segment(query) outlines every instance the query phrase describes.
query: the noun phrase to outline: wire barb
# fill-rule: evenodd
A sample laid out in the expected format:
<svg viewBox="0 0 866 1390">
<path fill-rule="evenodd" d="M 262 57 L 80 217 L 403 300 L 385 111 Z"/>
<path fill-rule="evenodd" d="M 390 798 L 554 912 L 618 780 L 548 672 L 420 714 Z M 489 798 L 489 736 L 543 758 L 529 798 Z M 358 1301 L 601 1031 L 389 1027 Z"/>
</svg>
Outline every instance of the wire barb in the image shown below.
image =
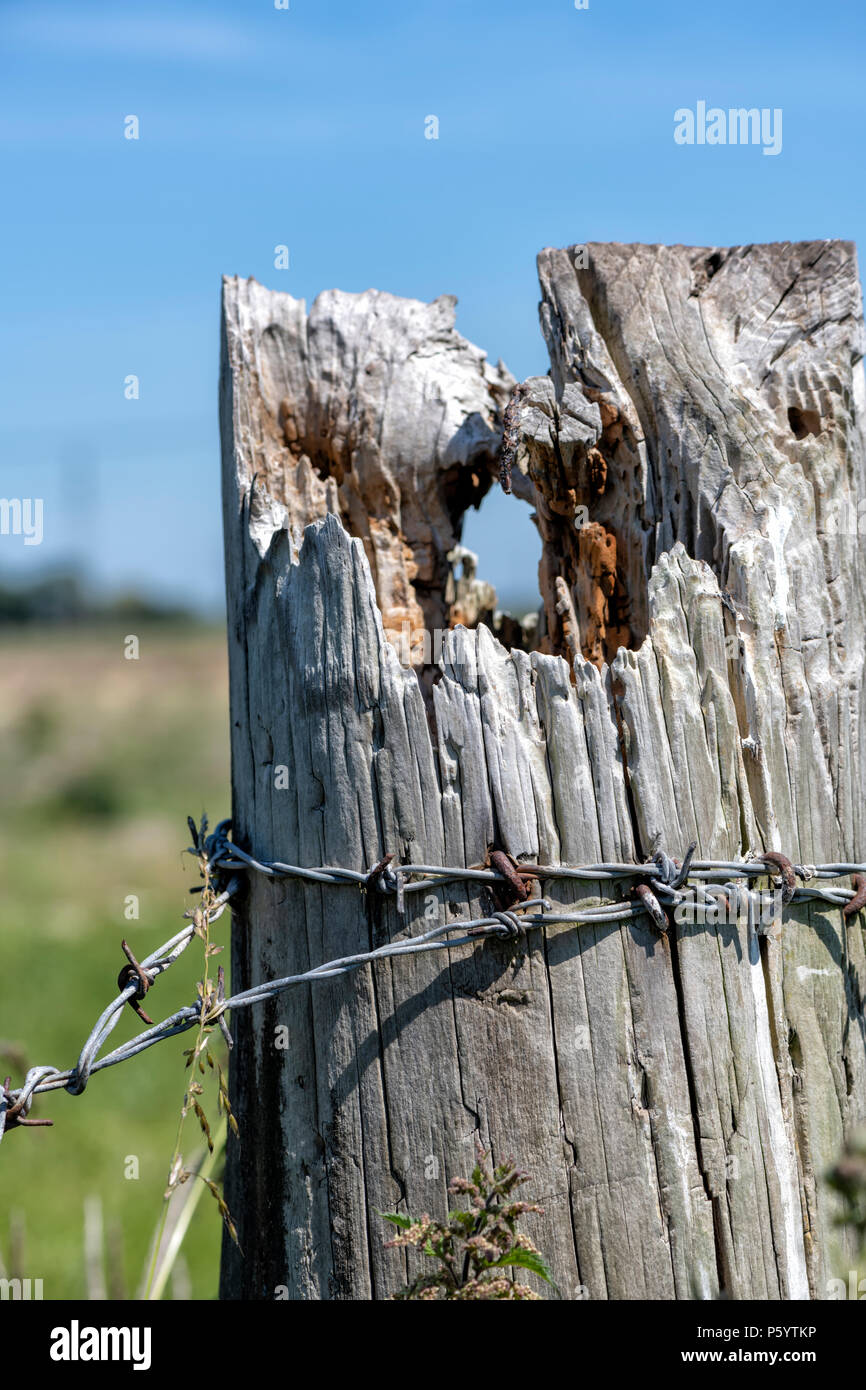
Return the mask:
<svg viewBox="0 0 866 1390">
<path fill-rule="evenodd" d="M 10 1090 L 11 1076 L 7 1076 L 4 1081 L 0 1101 L 0 1139 L 5 1131 L 18 1127 L 53 1127 L 53 1120 L 45 1118 L 35 1119 L 29 1118 L 29 1111 L 32 1104 L 32 1092 L 26 1095 L 20 1092 L 17 1099 Z"/>
<path fill-rule="evenodd" d="M 126 940 L 122 939 L 121 948 L 126 956 L 129 964 L 123 967 L 118 976 L 118 989 L 124 991 L 131 982 L 137 981 L 136 993 L 127 1000 L 133 1010 L 145 1023 L 152 1025 L 153 1021 L 141 1007 L 137 1001 L 144 998 L 153 981 L 134 956 Z"/>
<path fill-rule="evenodd" d="M 767 875 L 768 866 L 780 873 L 782 903 L 819 901 L 841 909 L 847 919 L 866 906 L 866 864 L 846 862 L 800 867 L 776 851 L 737 861 L 695 860 L 696 844 L 690 844 L 681 864 L 659 848 L 649 864 L 605 863 L 584 866 L 520 864 L 503 850 L 491 850 L 482 869 L 405 863 L 392 868 L 393 854 L 386 855 L 368 872 L 328 866 L 312 868 L 259 861 L 229 840 L 230 820 L 221 821 L 209 835 L 206 816 L 198 829 L 190 817 L 191 852 L 202 862 L 219 893 L 206 913 L 209 924 L 217 920 L 244 886 L 240 872 L 339 886 L 349 885 L 395 897 L 398 915 L 403 915 L 405 895 L 438 887 L 450 881 L 492 885 L 511 898 L 486 917 L 442 923 L 417 936 L 402 936 L 378 948 L 326 962 L 300 974 L 261 983 L 226 999 L 224 969 L 219 967 L 215 992 L 155 1024 L 138 1005 L 158 978 L 181 957 L 196 933 L 196 921 L 190 921 L 173 937 L 139 963 L 125 939 L 121 945 L 128 962 L 118 976 L 119 993 L 108 1005 L 92 1028 L 74 1067 L 63 1072 L 51 1066 L 31 1067 L 17 1092 L 7 1077 L 0 1094 L 0 1140 L 9 1128 L 51 1126 L 52 1120 L 28 1118 L 34 1095 L 63 1088 L 72 1095 L 82 1095 L 92 1074 L 130 1059 L 160 1042 L 200 1025 L 203 1007 L 210 1010 L 204 1021 L 217 1023 L 230 1049 L 234 1044 L 224 1014 L 270 999 L 295 986 L 338 977 L 388 958 L 472 945 L 489 936 L 513 940 L 531 930 L 558 924 L 624 924 L 648 914 L 659 932 L 667 933 L 670 925 L 666 911 L 683 901 L 686 882 L 700 904 L 747 898 L 750 924 L 755 928 L 754 897 L 747 881 Z M 548 897 L 529 899 L 527 882 L 549 879 L 606 883 L 634 879 L 634 898 L 565 910 L 555 908 Z M 149 1027 L 106 1055 L 99 1055 L 128 1002 Z M 820 881 L 853 875 L 853 889 L 820 887 Z M 202 920 L 201 907 L 184 915 Z"/>
<path fill-rule="evenodd" d="M 866 904 L 866 875 L 860 874 L 853 874 L 852 881 L 855 891 L 849 902 L 843 907 L 843 914 L 846 919 L 860 911 Z"/>
</svg>

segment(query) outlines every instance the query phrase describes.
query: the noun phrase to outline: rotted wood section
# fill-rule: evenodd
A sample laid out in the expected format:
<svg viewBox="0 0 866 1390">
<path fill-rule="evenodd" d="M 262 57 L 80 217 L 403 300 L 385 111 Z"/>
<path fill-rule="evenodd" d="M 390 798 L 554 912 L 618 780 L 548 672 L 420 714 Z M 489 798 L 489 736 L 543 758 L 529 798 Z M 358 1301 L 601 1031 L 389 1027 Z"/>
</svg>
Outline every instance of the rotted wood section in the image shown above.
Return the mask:
<svg viewBox="0 0 866 1390">
<path fill-rule="evenodd" d="M 703 857 L 731 858 L 776 847 L 801 864 L 863 857 L 863 555 L 855 519 L 864 488 L 862 313 L 853 247 L 827 242 L 726 249 L 604 245 L 540 255 L 541 322 L 551 355 L 551 375 L 525 382 L 515 412 L 514 506 L 532 504 L 543 542 L 538 623 L 494 619 L 495 597 L 459 551 L 463 515 L 497 481 L 504 416 L 515 382 L 455 332 L 453 300 L 424 305 L 378 293 L 321 295 L 312 308 L 249 281 L 225 281 L 221 411 L 231 674 L 234 836 L 261 858 L 366 869 L 390 852 L 402 861 L 475 865 L 494 843 L 522 861 L 583 863 L 682 852 L 694 838 Z M 623 926 L 551 927 L 520 940 L 404 958 L 292 993 L 236 1019 L 232 1087 L 242 1138 L 229 1144 L 227 1193 L 245 1255 L 224 1247 L 223 1297 L 383 1298 L 405 1282 L 414 1254 L 383 1249 L 388 1232 L 375 1210 L 446 1211 L 448 1180 L 470 1168 L 476 1139 L 529 1170 L 546 1214 L 529 1227 L 566 1298 L 821 1298 L 830 1274 L 834 1208 L 820 1178 L 866 1110 L 866 961 L 860 917 L 798 905 L 765 937 L 745 924 L 678 926 L 662 937 L 642 918 Z M 488 909 L 483 892 L 461 883 L 395 902 L 349 889 L 253 879 L 233 922 L 233 989 Z M 609 901 L 609 884 L 549 883 L 555 905 Z"/>
</svg>

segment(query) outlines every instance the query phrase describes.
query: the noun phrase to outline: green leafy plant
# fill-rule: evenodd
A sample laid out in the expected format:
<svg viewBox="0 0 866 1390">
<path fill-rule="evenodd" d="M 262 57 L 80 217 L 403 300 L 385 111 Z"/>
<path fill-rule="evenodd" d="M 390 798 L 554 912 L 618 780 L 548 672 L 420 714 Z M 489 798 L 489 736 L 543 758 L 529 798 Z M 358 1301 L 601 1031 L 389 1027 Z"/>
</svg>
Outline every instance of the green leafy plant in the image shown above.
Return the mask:
<svg viewBox="0 0 866 1390">
<path fill-rule="evenodd" d="M 470 1178 L 454 1178 L 449 1185 L 449 1193 L 468 1197 L 468 1208 L 451 1211 L 444 1223 L 425 1214 L 418 1219 L 399 1213 L 378 1213 L 401 1230 L 399 1236 L 386 1243 L 386 1248 L 414 1247 L 434 1262 L 436 1267 L 422 1271 L 407 1287 L 392 1297 L 405 1300 L 537 1300 L 541 1296 L 514 1276 L 513 1270 L 525 1270 L 552 1284 L 549 1268 L 531 1240 L 516 1228 L 521 1217 L 530 1212 L 543 1214 L 543 1208 L 537 1204 L 513 1199 L 513 1192 L 530 1178 L 510 1160 L 492 1168 L 488 1166 L 489 1155 L 479 1144 L 476 1163 Z"/>
</svg>

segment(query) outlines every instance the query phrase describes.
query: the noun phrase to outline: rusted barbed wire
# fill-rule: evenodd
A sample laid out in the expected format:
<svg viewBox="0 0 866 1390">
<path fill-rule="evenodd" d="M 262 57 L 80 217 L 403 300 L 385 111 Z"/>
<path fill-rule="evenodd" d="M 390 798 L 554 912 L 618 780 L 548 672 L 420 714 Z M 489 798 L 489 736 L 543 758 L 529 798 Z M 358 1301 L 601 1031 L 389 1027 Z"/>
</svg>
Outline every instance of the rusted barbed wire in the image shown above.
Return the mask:
<svg viewBox="0 0 866 1390">
<path fill-rule="evenodd" d="M 551 879 L 603 882 L 636 879 L 635 898 L 571 911 L 555 910 L 548 897 L 527 897 L 480 918 L 442 923 L 421 934 L 387 943 L 379 948 L 338 958 L 298 974 L 257 984 L 226 999 L 222 987 L 214 1000 L 199 1000 L 146 1029 L 103 1057 L 98 1056 L 128 1002 L 150 1023 L 138 1004 L 159 976 L 179 959 L 197 932 L 194 920 L 139 963 L 125 941 L 121 944 L 128 961 L 117 978 L 120 991 L 96 1021 L 73 1068 L 61 1071 L 49 1065 L 30 1068 L 20 1089 L 10 1090 L 8 1077 L 0 1091 L 0 1141 L 10 1128 L 53 1122 L 27 1118 L 35 1095 L 61 1089 L 80 1096 L 94 1073 L 120 1063 L 197 1025 L 205 1008 L 205 1021 L 225 1027 L 224 1013 L 268 1000 L 296 985 L 341 976 L 384 959 L 468 945 L 490 936 L 515 939 L 528 931 L 555 924 L 618 924 L 648 913 L 660 932 L 667 931 L 665 909 L 674 909 L 693 893 L 701 906 L 718 908 L 719 896 L 707 885 L 723 885 L 721 896 L 744 900 L 749 922 L 754 923 L 755 894 L 742 883 L 757 877 L 775 877 L 781 902 L 819 900 L 842 908 L 846 918 L 866 903 L 866 863 L 794 864 L 776 851 L 739 861 L 694 860 L 695 844 L 690 845 L 681 864 L 659 849 L 647 864 L 607 862 L 581 866 L 520 863 L 494 849 L 483 868 L 394 863 L 390 854 L 365 873 L 331 865 L 314 868 L 257 860 L 228 838 L 231 821 L 223 820 L 208 837 L 204 821 L 200 836 L 191 820 L 194 843 L 189 852 L 205 861 L 220 890 L 207 914 L 209 923 L 218 920 L 241 887 L 240 872 L 339 886 L 353 886 L 366 893 L 394 896 L 399 915 L 405 911 L 405 895 L 435 888 L 449 881 L 476 882 L 505 890 L 519 900 L 518 885 Z M 811 882 L 854 875 L 854 888 L 822 888 Z"/>
</svg>

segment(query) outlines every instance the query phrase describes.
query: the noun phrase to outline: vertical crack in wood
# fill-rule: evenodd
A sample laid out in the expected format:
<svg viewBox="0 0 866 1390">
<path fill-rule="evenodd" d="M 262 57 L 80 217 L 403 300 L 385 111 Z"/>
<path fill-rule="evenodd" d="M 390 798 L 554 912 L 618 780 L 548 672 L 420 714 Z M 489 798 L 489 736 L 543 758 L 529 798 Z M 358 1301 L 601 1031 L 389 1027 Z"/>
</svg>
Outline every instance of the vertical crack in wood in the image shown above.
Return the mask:
<svg viewBox="0 0 866 1390">
<path fill-rule="evenodd" d="M 864 494 L 862 322 L 853 248 L 833 242 L 739 248 L 589 246 L 578 270 L 571 252 L 544 251 L 539 266 L 552 376 L 529 380 L 521 403 L 514 492 L 535 503 L 543 541 L 541 650 L 506 652 L 484 627 L 446 630 L 427 712 L 416 676 L 401 666 L 389 623 L 479 620 L 487 602 L 472 567 L 458 578 L 459 515 L 495 473 L 501 414 L 512 380 L 454 333 L 451 301 L 425 306 L 383 295 L 323 296 L 312 309 L 248 282 L 226 282 L 222 412 L 231 677 L 235 835 L 265 857 L 366 868 L 387 852 L 424 862 L 477 863 L 494 840 L 517 859 L 576 863 L 685 850 L 722 858 L 774 847 L 805 863 L 860 855 L 866 733 L 862 700 L 863 554 L 844 512 Z M 427 1211 L 471 1160 L 474 1131 L 532 1171 L 549 1211 L 536 1235 L 567 1298 L 584 1284 L 594 1297 L 712 1297 L 721 1284 L 732 1297 L 821 1296 L 835 1208 L 819 1177 L 866 1110 L 866 1030 L 854 978 L 866 979 L 862 930 L 829 911 L 794 908 L 762 951 L 744 920 L 677 926 L 673 952 L 641 920 L 608 929 L 553 929 L 517 956 L 496 947 L 405 960 L 282 1001 L 292 1043 L 292 1084 L 284 1058 L 278 1122 L 262 1135 L 249 1069 L 271 1044 L 261 1020 L 243 1019 L 232 1087 L 242 1120 L 262 1143 L 253 1165 L 231 1146 L 227 1186 L 247 1228 L 266 1204 L 271 1165 L 282 1168 L 282 1214 L 246 1268 L 226 1249 L 224 1294 L 263 1297 L 278 1273 L 295 1297 L 385 1296 L 406 1277 L 405 1257 L 379 1250 L 373 1207 Z M 353 949 L 369 928 L 353 895 L 287 886 L 280 898 L 258 884 L 235 922 L 233 967 L 239 986 Z M 455 898 L 447 888 L 384 927 L 410 933 Z M 548 884 L 556 907 L 599 900 L 600 884 Z M 291 768 L 288 793 L 274 789 L 279 764 Z M 455 901 L 476 913 L 480 896 L 462 889 Z"/>
</svg>

